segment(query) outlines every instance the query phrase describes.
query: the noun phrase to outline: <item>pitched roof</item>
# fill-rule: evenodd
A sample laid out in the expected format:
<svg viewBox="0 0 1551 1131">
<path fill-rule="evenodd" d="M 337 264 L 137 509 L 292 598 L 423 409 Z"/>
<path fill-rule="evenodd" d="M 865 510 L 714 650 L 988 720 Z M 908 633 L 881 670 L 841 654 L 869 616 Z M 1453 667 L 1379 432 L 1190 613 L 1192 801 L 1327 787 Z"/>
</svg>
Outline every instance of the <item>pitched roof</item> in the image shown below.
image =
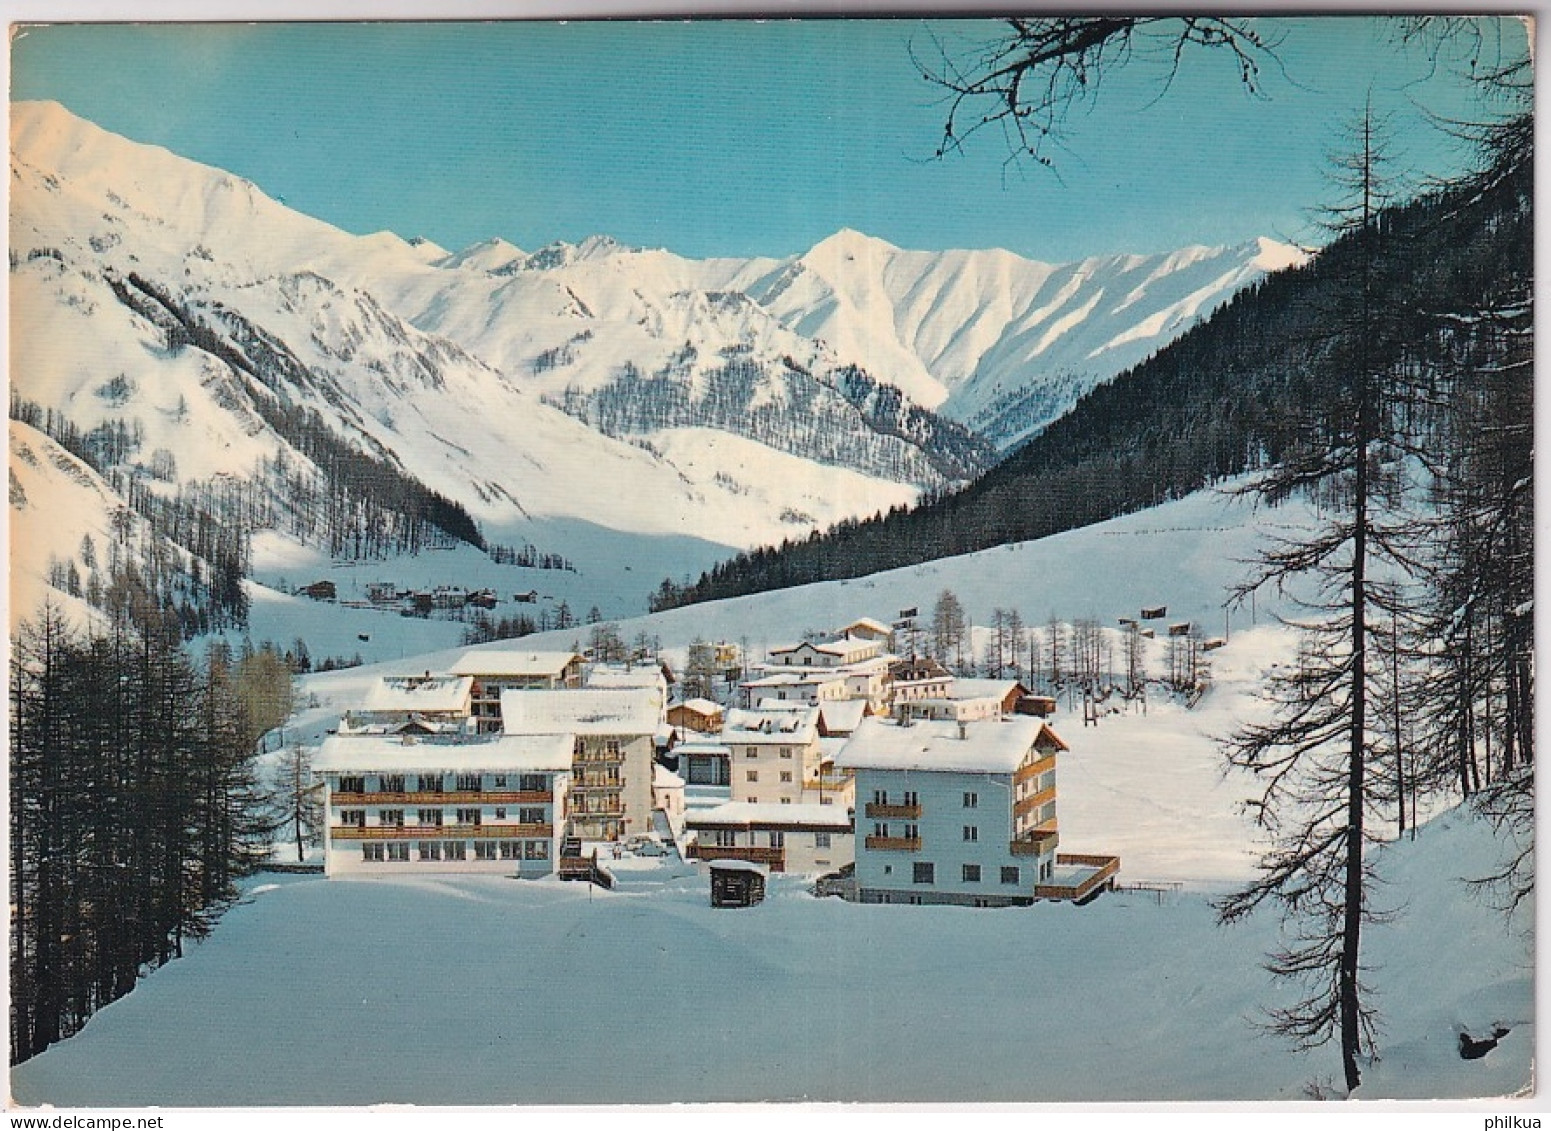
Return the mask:
<svg viewBox="0 0 1551 1131">
<path fill-rule="evenodd" d="M 728 713 L 721 736 L 722 743 L 746 744 L 777 743 L 785 744 L 808 743 L 816 737 L 818 713 L 817 708 L 811 707 L 804 711 L 782 710 L 759 711 L 737 710 Z"/>
<path fill-rule="evenodd" d="M 501 676 L 523 677 L 559 676 L 568 664 L 582 658 L 574 652 L 497 649 L 473 649 L 462 654 L 448 669 L 453 673 L 459 675 L 496 677 Z"/>
<path fill-rule="evenodd" d="M 1015 716 L 1010 718 L 977 720 L 961 724 L 953 721 L 917 721 L 907 726 L 875 718 L 864 718 L 834 762 L 838 768 L 963 772 L 1007 773 L 1015 770 L 1046 728 L 1043 720 L 1030 716 Z"/>
<path fill-rule="evenodd" d="M 627 736 L 656 735 L 660 720 L 660 700 L 654 690 L 635 688 L 583 688 L 576 689 L 506 690 L 501 694 L 501 709 L 504 731 L 508 734 L 554 734 Z"/>
<path fill-rule="evenodd" d="M 468 677 L 438 675 L 434 676 L 387 676 L 379 678 L 367 692 L 361 710 L 372 712 L 455 712 L 468 710 L 473 680 Z"/>
<path fill-rule="evenodd" d="M 508 735 L 461 742 L 405 741 L 402 737 L 385 735 L 331 736 L 326 739 L 312 763 L 314 771 L 399 772 L 433 771 L 456 772 L 558 771 L 571 769 L 573 743 L 568 735 Z"/>
</svg>

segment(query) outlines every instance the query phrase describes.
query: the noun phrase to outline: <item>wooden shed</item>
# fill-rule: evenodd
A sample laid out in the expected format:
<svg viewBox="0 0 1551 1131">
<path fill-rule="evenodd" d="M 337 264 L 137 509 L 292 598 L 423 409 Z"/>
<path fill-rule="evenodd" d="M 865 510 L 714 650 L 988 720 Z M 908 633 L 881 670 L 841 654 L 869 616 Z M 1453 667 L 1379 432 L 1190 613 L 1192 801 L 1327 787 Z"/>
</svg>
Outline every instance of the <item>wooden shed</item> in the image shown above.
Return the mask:
<svg viewBox="0 0 1551 1131">
<path fill-rule="evenodd" d="M 711 903 L 713 907 L 751 907 L 763 901 L 769 870 L 764 866 L 741 860 L 728 859 L 715 861 L 710 864 L 711 890 Z"/>
</svg>

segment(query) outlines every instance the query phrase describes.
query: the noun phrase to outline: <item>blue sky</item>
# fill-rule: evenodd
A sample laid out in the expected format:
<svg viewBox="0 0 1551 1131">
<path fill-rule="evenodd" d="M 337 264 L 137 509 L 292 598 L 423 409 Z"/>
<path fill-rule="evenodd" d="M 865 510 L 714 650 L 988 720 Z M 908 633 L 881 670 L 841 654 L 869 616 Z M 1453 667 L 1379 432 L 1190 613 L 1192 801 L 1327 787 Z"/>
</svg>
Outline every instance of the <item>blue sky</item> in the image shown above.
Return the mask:
<svg viewBox="0 0 1551 1131">
<path fill-rule="evenodd" d="M 1162 71 L 1146 61 L 1105 81 L 1095 103 L 1074 112 L 1056 176 L 1035 166 L 1010 165 L 1000 136 L 981 134 L 962 156 L 933 160 L 944 118 L 941 91 L 923 81 L 908 51 L 931 56 L 934 36 L 964 46 L 995 36 L 999 25 L 984 22 L 854 21 L 208 25 L 66 25 L 29 29 L 12 43 L 12 98 L 52 98 L 108 129 L 241 174 L 293 207 L 360 234 L 382 229 L 428 237 L 452 250 L 493 235 L 527 248 L 597 233 L 695 256 L 797 253 L 843 226 L 910 248 L 1003 247 L 1043 260 L 1270 237 L 1311 239 L 1309 213 L 1330 191 L 1322 167 L 1341 123 L 1372 89 L 1375 105 L 1393 112 L 1397 150 L 1419 172 L 1443 174 L 1459 159 L 1423 111 L 1472 116 L 1471 84 L 1394 45 L 1375 20 L 1333 17 L 1273 21 L 1285 70 L 1266 73 L 1264 97 L 1249 97 L 1224 59 L 1198 55 L 1161 98 Z M 1510 49 L 1522 50 L 1523 31 L 1503 21 Z"/>
</svg>

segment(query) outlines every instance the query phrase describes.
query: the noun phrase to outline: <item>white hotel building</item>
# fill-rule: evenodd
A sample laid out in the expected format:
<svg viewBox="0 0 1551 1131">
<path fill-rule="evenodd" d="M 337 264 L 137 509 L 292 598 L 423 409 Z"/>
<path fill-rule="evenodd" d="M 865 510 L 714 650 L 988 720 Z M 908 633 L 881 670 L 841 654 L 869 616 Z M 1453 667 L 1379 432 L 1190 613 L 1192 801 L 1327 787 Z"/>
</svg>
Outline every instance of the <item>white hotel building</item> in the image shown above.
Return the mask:
<svg viewBox="0 0 1551 1131">
<path fill-rule="evenodd" d="M 836 767 L 855 771 L 856 835 L 856 894 L 859 901 L 877 903 L 953 903 L 988 907 L 1032 903 L 1056 871 L 1055 760 L 1067 746 L 1043 720 L 1028 715 L 967 720 L 893 721 L 866 717 L 836 759 Z"/>
<path fill-rule="evenodd" d="M 570 736 L 505 736 L 473 741 L 380 734 L 339 735 L 327 738 L 312 766 L 326 784 L 325 872 L 331 876 L 380 874 L 388 872 L 479 872 L 530 877 L 549 874 L 554 868 L 572 758 Z"/>
</svg>

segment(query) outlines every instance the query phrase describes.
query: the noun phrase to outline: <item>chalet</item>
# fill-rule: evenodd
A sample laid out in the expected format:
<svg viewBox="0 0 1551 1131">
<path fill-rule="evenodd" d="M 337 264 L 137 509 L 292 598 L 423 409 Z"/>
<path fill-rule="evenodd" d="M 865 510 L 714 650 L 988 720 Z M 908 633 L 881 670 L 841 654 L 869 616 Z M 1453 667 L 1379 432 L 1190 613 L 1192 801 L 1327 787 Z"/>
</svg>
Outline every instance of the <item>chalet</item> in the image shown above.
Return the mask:
<svg viewBox="0 0 1551 1131">
<path fill-rule="evenodd" d="M 878 641 L 883 648 L 889 647 L 893 634 L 892 626 L 872 618 L 864 617 L 852 622 L 839 630 L 838 636 Z"/>
<path fill-rule="evenodd" d="M 821 737 L 847 737 L 852 734 L 863 718 L 876 713 L 868 700 L 864 698 L 819 703 L 819 724 Z"/>
<path fill-rule="evenodd" d="M 729 751 L 732 800 L 754 803 L 797 804 L 805 800 L 804 789 L 819 787 L 821 764 L 817 709 L 802 710 L 730 711 L 720 738 Z"/>
<path fill-rule="evenodd" d="M 927 698 L 946 698 L 954 677 L 937 661 L 932 658 L 911 658 L 892 662 L 888 672 L 888 699 L 891 711 L 899 704 Z"/>
<path fill-rule="evenodd" d="M 723 728 L 724 711 L 721 705 L 703 698 L 692 698 L 682 702 L 671 704 L 667 710 L 667 723 L 681 731 L 692 731 L 704 734 L 716 734 Z"/>
<path fill-rule="evenodd" d="M 495 733 L 501 730 L 501 696 L 506 690 L 570 688 L 580 687 L 583 676 L 582 656 L 572 652 L 545 652 L 508 649 L 473 649 L 465 652 L 449 667 L 452 674 L 472 678 L 471 712 L 481 733 Z"/>
<path fill-rule="evenodd" d="M 1043 720 L 1025 716 L 959 722 L 864 719 L 836 762 L 854 772 L 858 806 L 855 879 L 858 900 L 875 903 L 951 903 L 981 906 L 1025 905 L 1040 897 L 1037 886 L 1053 878 L 1057 863 L 1055 755 L 1068 747 Z"/>
<path fill-rule="evenodd" d="M 335 600 L 337 595 L 336 586 L 333 581 L 325 579 L 312 583 L 297 590 L 297 595 L 306 597 L 316 600 L 324 600 L 331 601 Z"/>
<path fill-rule="evenodd" d="M 963 678 L 956 678 L 947 691 L 947 699 L 961 701 L 976 699 L 993 698 L 998 701 L 1000 713 L 1008 714 L 1020 713 L 1019 705 L 1030 692 L 1019 680 Z"/>
<path fill-rule="evenodd" d="M 553 869 L 571 762 L 571 743 L 565 735 L 449 740 L 404 736 L 339 734 L 327 738 L 312 766 L 325 782 L 325 871 L 330 877 L 395 872 L 481 872 L 529 877 L 549 874 Z"/>
<path fill-rule="evenodd" d="M 662 667 L 654 662 L 629 666 L 618 664 L 594 664 L 586 669 L 582 687 L 599 689 L 639 689 L 652 691 L 660 712 L 665 709 L 668 701 L 669 682 Z"/>
<path fill-rule="evenodd" d="M 653 690 L 638 688 L 614 689 L 587 688 L 551 690 L 505 690 L 500 698 L 503 732 L 507 735 L 540 736 L 565 735 L 573 749 L 568 818 L 571 834 L 586 840 L 614 840 L 652 830 L 653 739 L 661 722 L 660 701 Z"/>
<path fill-rule="evenodd" d="M 693 811 L 686 820 L 687 829 L 697 838 L 689 850 L 690 857 L 704 861 L 742 860 L 767 866 L 771 871 L 815 875 L 837 870 L 853 861 L 854 853 L 853 817 L 843 808 L 810 804 L 787 805 L 731 801 L 713 808 Z"/>
<path fill-rule="evenodd" d="M 811 705 L 826 701 L 838 701 L 849 697 L 846 679 L 839 671 L 805 670 L 777 671 L 740 684 L 747 707 L 758 710 L 766 701 L 799 703 Z"/>
<path fill-rule="evenodd" d="M 857 663 L 876 657 L 882 653 L 882 645 L 878 640 L 846 636 L 836 640 L 818 643 L 806 641 L 799 644 L 771 649 L 767 668 L 801 667 L 814 668 L 835 668 Z"/>
</svg>

